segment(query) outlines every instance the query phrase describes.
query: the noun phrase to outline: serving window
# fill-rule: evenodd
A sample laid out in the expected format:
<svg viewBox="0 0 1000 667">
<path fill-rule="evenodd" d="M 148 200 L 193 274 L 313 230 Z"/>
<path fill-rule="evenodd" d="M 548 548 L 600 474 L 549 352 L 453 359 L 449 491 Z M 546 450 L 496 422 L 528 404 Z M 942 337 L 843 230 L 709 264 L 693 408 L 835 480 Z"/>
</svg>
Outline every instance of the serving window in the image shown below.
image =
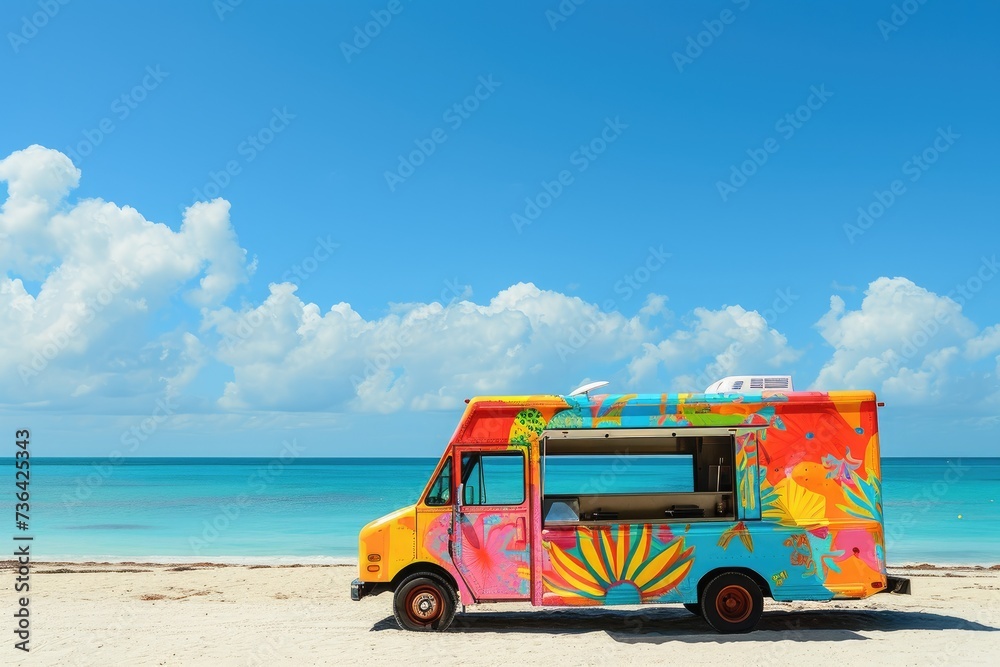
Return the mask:
<svg viewBox="0 0 1000 667">
<path fill-rule="evenodd" d="M 542 475 L 543 523 L 548 526 L 630 521 L 653 522 L 731 520 L 735 518 L 733 464 L 735 449 L 734 432 L 724 429 L 660 429 L 588 430 L 584 431 L 561 431 L 545 433 L 542 440 Z"/>
</svg>

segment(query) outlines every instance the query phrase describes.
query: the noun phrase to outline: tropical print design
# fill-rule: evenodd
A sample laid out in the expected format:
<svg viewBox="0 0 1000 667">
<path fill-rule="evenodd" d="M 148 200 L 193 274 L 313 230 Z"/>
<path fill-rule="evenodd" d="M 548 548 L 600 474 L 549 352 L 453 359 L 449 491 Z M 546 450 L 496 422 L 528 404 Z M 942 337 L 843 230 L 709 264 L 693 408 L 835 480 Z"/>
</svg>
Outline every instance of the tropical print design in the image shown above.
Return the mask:
<svg viewBox="0 0 1000 667">
<path fill-rule="evenodd" d="M 788 528 L 797 528 L 801 531 L 789 535 L 784 541 L 790 565 L 805 567 L 800 576 L 817 580 L 836 597 L 858 597 L 877 592 L 872 583 L 884 582 L 885 570 L 883 524 L 877 431 L 874 410 L 838 410 L 838 405 L 832 402 L 813 411 L 786 417 L 782 429 L 769 428 L 760 444 L 762 518 Z"/>
<path fill-rule="evenodd" d="M 568 530 L 543 542 L 548 563 L 543 572 L 545 591 L 543 602 L 550 604 L 633 604 L 668 601 L 669 595 L 687 575 L 694 563 L 694 547 L 686 547 L 684 537 L 674 538 L 670 530 L 648 525 L 625 525 Z"/>
<path fill-rule="evenodd" d="M 509 440 L 510 445 L 523 448 L 537 447 L 539 439 L 546 426 L 544 418 L 539 410 L 532 408 L 528 408 L 518 412 L 510 429 Z"/>
<path fill-rule="evenodd" d="M 717 545 L 724 550 L 728 549 L 730 543 L 735 537 L 739 537 L 739 540 L 750 554 L 753 552 L 753 541 L 751 533 L 742 520 L 735 525 L 723 531 Z"/>
<path fill-rule="evenodd" d="M 744 401 L 749 397 L 732 394 L 723 401 L 712 395 L 686 394 L 582 396 L 564 397 L 569 405 L 553 417 L 547 424 L 546 428 L 627 428 L 760 425 L 767 426 L 775 419 L 775 408 L 772 404 L 788 400 L 784 394 L 772 393 L 759 399 L 765 403 Z"/>
<path fill-rule="evenodd" d="M 455 543 L 455 561 L 469 585 L 480 595 L 493 598 L 504 597 L 526 597 L 529 590 L 529 555 L 526 536 L 523 529 L 519 529 L 515 521 L 506 520 L 501 514 L 493 512 L 483 512 L 476 515 L 463 515 L 459 528 L 460 534 Z"/>
<path fill-rule="evenodd" d="M 482 597 L 500 599 L 504 594 L 546 605 L 594 605 L 628 603 L 696 602 L 698 581 L 717 566 L 736 565 L 756 571 L 777 600 L 865 597 L 879 591 L 886 581 L 878 432 L 875 399 L 871 392 L 763 392 L 757 395 L 717 394 L 645 394 L 570 396 L 522 396 L 477 398 L 470 403 L 449 445 L 474 446 L 485 451 L 517 449 L 528 452 L 529 480 L 525 504 L 517 509 L 466 514 L 452 536 L 453 508 L 418 506 L 362 535 L 363 550 L 387 549 L 393 567 L 378 576 L 386 580 L 412 559 L 436 563 L 454 575 L 465 604 Z M 734 465 L 736 517 L 733 521 L 653 522 L 544 528 L 535 508 L 542 507 L 538 483 L 541 435 L 548 429 L 605 429 L 653 427 L 724 427 L 737 429 Z M 452 552 L 457 550 L 461 565 L 457 567 Z"/>
<path fill-rule="evenodd" d="M 758 516 L 759 512 L 757 499 L 759 482 L 758 474 L 756 433 L 751 432 L 736 436 L 736 460 L 739 500 L 742 506 L 749 515 Z"/>
</svg>

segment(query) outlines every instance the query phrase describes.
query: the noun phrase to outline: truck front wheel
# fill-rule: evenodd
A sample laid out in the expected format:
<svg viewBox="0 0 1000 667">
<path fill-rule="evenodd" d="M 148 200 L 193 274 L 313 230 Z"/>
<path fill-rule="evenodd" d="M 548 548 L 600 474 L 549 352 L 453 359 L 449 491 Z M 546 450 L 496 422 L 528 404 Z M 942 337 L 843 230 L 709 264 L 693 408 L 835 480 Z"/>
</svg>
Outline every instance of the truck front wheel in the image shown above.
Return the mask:
<svg viewBox="0 0 1000 667">
<path fill-rule="evenodd" d="M 763 595 L 759 586 L 747 575 L 735 572 L 729 572 L 717 576 L 708 583 L 703 591 L 700 604 L 703 617 L 716 630 L 721 633 L 742 633 L 751 631 L 756 626 L 763 611 Z"/>
<path fill-rule="evenodd" d="M 401 629 L 417 631 L 443 631 L 451 625 L 457 611 L 457 593 L 453 586 L 435 574 L 413 574 L 402 582 L 395 591 L 393 605 L 395 618 Z"/>
</svg>

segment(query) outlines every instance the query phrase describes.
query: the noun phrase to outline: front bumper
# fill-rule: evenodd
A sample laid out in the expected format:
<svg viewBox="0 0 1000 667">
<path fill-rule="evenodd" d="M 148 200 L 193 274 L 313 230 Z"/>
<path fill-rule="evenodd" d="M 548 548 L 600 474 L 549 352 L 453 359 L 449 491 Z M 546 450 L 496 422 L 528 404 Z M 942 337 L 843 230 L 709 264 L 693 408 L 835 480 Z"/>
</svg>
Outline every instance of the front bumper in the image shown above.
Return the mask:
<svg viewBox="0 0 1000 667">
<path fill-rule="evenodd" d="M 351 597 L 352 601 L 358 601 L 372 593 L 373 584 L 358 579 L 354 579 L 351 584 Z"/>
</svg>

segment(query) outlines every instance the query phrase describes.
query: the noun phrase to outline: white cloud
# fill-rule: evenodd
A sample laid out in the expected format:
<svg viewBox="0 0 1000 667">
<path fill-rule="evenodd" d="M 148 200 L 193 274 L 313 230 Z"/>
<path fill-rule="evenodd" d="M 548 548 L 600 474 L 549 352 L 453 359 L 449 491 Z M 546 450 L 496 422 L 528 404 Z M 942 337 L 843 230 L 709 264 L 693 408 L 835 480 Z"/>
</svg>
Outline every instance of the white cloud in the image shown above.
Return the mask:
<svg viewBox="0 0 1000 667">
<path fill-rule="evenodd" d="M 0 161 L 0 181 L 7 181 L 8 196 L 0 209 L 0 266 L 34 279 L 43 275 L 43 270 L 53 259 L 52 249 L 56 241 L 51 234 L 47 224 L 68 192 L 79 184 L 80 172 L 64 154 L 32 144 L 29 148 L 14 153 Z"/>
<path fill-rule="evenodd" d="M 187 252 L 208 264 L 204 274 L 199 283 L 199 288 L 191 290 L 187 296 L 196 305 L 205 307 L 219 305 L 236 286 L 246 281 L 256 268 L 256 258 L 248 265 L 246 251 L 240 247 L 235 231 L 230 223 L 229 215 L 230 203 L 221 199 L 217 199 L 209 203 L 200 202 L 192 205 L 186 212 L 184 221 L 177 237 L 187 244 Z"/>
<path fill-rule="evenodd" d="M 206 314 L 206 325 L 224 337 L 217 357 L 234 368 L 235 380 L 228 384 L 219 405 L 226 409 L 271 409 L 354 410 L 383 412 L 456 408 L 463 398 L 474 395 L 565 391 L 584 379 L 612 375 L 628 366 L 628 376 L 617 378 L 617 389 L 637 388 L 653 391 L 665 385 L 664 379 L 705 386 L 719 376 L 748 367 L 784 370 L 801 355 L 757 313 L 734 305 L 718 310 L 696 309 L 693 325 L 662 340 L 659 326 L 672 317 L 665 307 L 666 297 L 651 294 L 634 318 L 602 311 L 596 304 L 522 282 L 500 292 L 483 306 L 472 302 L 396 304 L 382 319 L 365 320 L 346 303 L 336 304 L 324 315 L 316 304 L 302 303 L 291 284 L 271 285 L 271 294 L 262 305 L 237 312 L 227 307 Z"/>
<path fill-rule="evenodd" d="M 137 210 L 96 199 L 68 202 L 67 195 L 79 183 L 80 173 L 62 153 L 34 145 L 0 160 L 0 178 L 7 182 L 8 195 L 0 210 L 0 325 L 5 334 L 0 340 L 0 372 L 14 380 L 0 386 L 0 402 L 21 405 L 39 402 L 49 406 L 74 406 L 97 397 L 120 400 L 169 388 L 175 392 L 192 378 L 192 367 L 204 362 L 195 360 L 196 343 L 182 334 L 149 337 L 150 318 L 177 292 L 195 280 L 201 281 L 186 293 L 190 301 L 198 306 L 217 307 L 238 283 L 245 282 L 254 268 L 239 245 L 229 219 L 229 204 L 223 200 L 197 204 L 187 210 L 180 231 L 146 220 Z M 29 293 L 22 279 L 41 281 L 36 294 Z"/>
<path fill-rule="evenodd" d="M 925 405 L 962 392 L 970 419 L 993 414 L 999 402 L 1000 323 L 981 330 L 963 315 L 961 305 L 902 278 L 879 278 L 869 285 L 859 308 L 852 310 L 836 295 L 816 327 L 833 349 L 831 357 L 802 360 L 802 350 L 761 313 L 735 304 L 716 309 L 697 307 L 677 325 L 666 296 L 649 294 L 634 317 L 602 310 L 597 304 L 528 283 L 515 284 L 482 303 L 473 302 L 471 290 L 455 290 L 452 302 L 390 304 L 384 315 L 366 320 L 346 301 L 330 306 L 304 302 L 290 283 L 272 284 L 265 301 L 235 309 L 225 301 L 254 271 L 230 221 L 230 204 L 222 199 L 195 204 L 186 211 L 178 231 L 144 218 L 137 210 L 98 199 L 68 200 L 82 175 L 63 154 L 34 145 L 0 160 L 0 179 L 7 181 L 7 197 L 0 208 L 0 355 L 0 371 L 13 380 L 0 386 L 0 405 L 70 411 L 101 410 L 148 411 L 152 394 L 193 408 L 192 386 L 205 366 L 232 371 L 232 381 L 198 389 L 214 403 L 210 410 L 289 413 L 433 411 L 460 407 L 462 399 L 474 395 L 566 391 L 586 379 L 613 379 L 612 390 L 700 390 L 724 375 L 763 372 L 791 372 L 803 360 L 823 365 L 813 386 L 825 389 L 868 387 L 904 404 Z M 156 330 L 164 316 L 200 321 L 199 330 Z M 177 317 L 177 295 L 182 295 L 190 309 Z"/>
<path fill-rule="evenodd" d="M 786 337 L 768 324 L 762 314 L 734 305 L 715 310 L 696 307 L 690 327 L 677 331 L 658 343 L 644 343 L 642 354 L 631 361 L 629 367 L 633 383 L 648 383 L 658 377 L 661 366 L 671 380 L 670 391 L 701 391 L 712 382 L 728 375 L 764 372 L 786 372 L 802 353 L 791 347 Z"/>
<path fill-rule="evenodd" d="M 859 309 L 848 311 L 842 297 L 832 296 L 830 310 L 816 323 L 821 335 L 834 349 L 833 356 L 823 367 L 813 385 L 817 389 L 864 388 L 880 391 L 887 398 L 912 404 L 927 403 L 943 395 L 957 375 L 969 373 L 972 369 L 958 365 L 961 347 L 972 347 L 977 328 L 962 312 L 961 306 L 950 298 L 936 294 L 916 285 L 909 279 L 881 277 L 869 285 Z"/>
<path fill-rule="evenodd" d="M 986 328 L 977 336 L 968 340 L 966 347 L 966 354 L 973 359 L 980 359 L 994 354 L 1000 351 L 1000 323 Z"/>
<path fill-rule="evenodd" d="M 382 412 L 454 408 L 467 396 L 522 391 L 562 391 L 596 360 L 621 360 L 638 347 L 649 331 L 638 317 L 628 319 L 618 313 L 603 313 L 595 304 L 523 283 L 502 291 L 485 306 L 462 300 L 448 304 L 432 303 L 395 304 L 382 319 L 365 320 L 346 303 L 337 304 L 323 315 L 317 305 L 304 303 L 294 294 L 294 285 L 271 285 L 271 294 L 260 306 L 237 312 L 225 307 L 208 314 L 205 323 L 224 337 L 217 356 L 234 368 L 235 380 L 227 385 L 220 403 L 226 409 L 347 409 Z"/>
</svg>

